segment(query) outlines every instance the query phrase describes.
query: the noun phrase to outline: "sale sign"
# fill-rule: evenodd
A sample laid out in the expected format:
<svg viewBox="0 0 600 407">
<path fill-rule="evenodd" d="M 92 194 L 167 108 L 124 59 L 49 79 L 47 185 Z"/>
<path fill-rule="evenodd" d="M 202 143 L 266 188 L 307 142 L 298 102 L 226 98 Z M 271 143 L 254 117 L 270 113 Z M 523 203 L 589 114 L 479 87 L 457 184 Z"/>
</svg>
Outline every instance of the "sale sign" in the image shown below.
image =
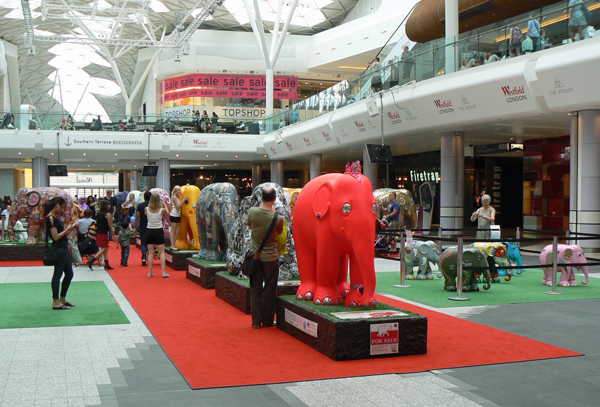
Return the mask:
<svg viewBox="0 0 600 407">
<path fill-rule="evenodd" d="M 383 323 L 379 324 L 370 324 L 370 355 L 398 354 L 399 348 L 399 332 L 398 323 Z"/>
<path fill-rule="evenodd" d="M 266 89 L 266 76 L 240 75 L 205 74 L 194 74 L 167 79 L 162 82 L 162 93 L 191 87 L 236 89 L 240 88 L 253 89 Z M 281 90 L 298 90 L 298 77 L 275 76 L 273 80 L 274 89 Z"/>
</svg>

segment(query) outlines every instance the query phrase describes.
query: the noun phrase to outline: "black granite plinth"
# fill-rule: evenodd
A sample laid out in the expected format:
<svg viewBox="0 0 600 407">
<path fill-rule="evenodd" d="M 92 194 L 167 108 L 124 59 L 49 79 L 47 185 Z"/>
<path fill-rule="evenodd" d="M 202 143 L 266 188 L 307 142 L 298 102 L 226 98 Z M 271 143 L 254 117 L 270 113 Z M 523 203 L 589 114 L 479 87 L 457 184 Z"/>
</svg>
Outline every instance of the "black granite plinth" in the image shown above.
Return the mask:
<svg viewBox="0 0 600 407">
<path fill-rule="evenodd" d="M 426 317 L 379 303 L 375 309 L 334 307 L 306 305 L 306 301 L 296 300 L 294 296 L 277 297 L 277 327 L 306 344 L 337 361 L 423 354 L 427 354 L 427 325 L 428 321 Z M 341 319 L 330 314 L 333 307 L 336 312 L 355 312 L 361 310 L 364 317 L 357 319 Z M 391 315 L 400 311 L 406 315 Z"/>
<path fill-rule="evenodd" d="M 197 254 L 199 252 L 196 250 L 180 250 L 174 251 L 170 248 L 165 248 L 166 265 L 170 267 L 175 270 L 187 270 L 187 258 L 191 257 Z"/>
<path fill-rule="evenodd" d="M 235 276 L 233 276 L 227 271 L 215 273 L 215 292 L 216 296 L 243 312 L 247 314 L 251 314 L 250 294 L 249 280 L 242 280 Z M 286 295 L 290 295 L 295 296 L 297 290 L 300 283 L 299 281 L 293 281 L 289 282 L 279 281 L 277 289 L 277 296 Z"/>
<path fill-rule="evenodd" d="M 0 244 L 0 260 L 3 261 L 41 260 L 42 261 L 45 250 L 45 244 Z"/>
<path fill-rule="evenodd" d="M 217 272 L 227 270 L 227 262 L 201 260 L 195 257 L 190 257 L 186 259 L 187 265 L 187 270 L 186 277 L 192 281 L 207 289 L 215 289 L 215 276 Z"/>
</svg>

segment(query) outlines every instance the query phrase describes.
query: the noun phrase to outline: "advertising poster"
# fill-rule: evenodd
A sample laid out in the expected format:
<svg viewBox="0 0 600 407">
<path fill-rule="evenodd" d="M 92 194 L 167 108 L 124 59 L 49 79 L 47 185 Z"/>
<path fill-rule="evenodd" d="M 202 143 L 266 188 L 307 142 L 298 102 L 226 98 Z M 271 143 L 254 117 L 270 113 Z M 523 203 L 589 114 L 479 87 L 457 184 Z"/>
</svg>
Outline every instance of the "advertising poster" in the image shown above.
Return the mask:
<svg viewBox="0 0 600 407">
<path fill-rule="evenodd" d="M 397 354 L 399 350 L 399 332 L 398 323 L 384 323 L 380 324 L 370 324 L 370 355 L 372 356 L 376 355 Z"/>
</svg>

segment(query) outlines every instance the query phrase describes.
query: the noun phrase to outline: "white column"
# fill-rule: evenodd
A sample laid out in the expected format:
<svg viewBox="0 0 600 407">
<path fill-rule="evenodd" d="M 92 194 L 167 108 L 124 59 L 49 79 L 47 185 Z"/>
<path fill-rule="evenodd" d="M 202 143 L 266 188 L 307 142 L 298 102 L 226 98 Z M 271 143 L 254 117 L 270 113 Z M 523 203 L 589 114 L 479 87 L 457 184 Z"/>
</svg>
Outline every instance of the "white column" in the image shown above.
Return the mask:
<svg viewBox="0 0 600 407">
<path fill-rule="evenodd" d="M 259 163 L 253 163 L 252 166 L 252 183 L 253 187 L 254 187 L 260 184 L 262 179 L 262 171 L 261 164 Z"/>
<path fill-rule="evenodd" d="M 35 157 L 32 161 L 32 185 L 34 188 L 49 187 L 49 181 L 47 169 L 47 159 L 42 157 Z"/>
<path fill-rule="evenodd" d="M 445 69 L 446 73 L 454 72 L 457 70 L 456 65 L 456 47 L 448 45 L 456 40 L 459 33 L 459 11 L 458 0 L 445 0 L 445 33 L 446 45 L 447 45 L 445 53 L 446 60 Z"/>
<path fill-rule="evenodd" d="M 372 189 L 374 190 L 378 188 L 378 163 L 370 163 L 367 152 L 366 147 L 363 147 L 363 154 L 362 169 L 363 175 L 367 177 L 370 181 L 372 185 Z"/>
<path fill-rule="evenodd" d="M 169 159 L 162 158 L 157 161 L 158 167 L 158 173 L 156 179 L 156 187 L 163 189 L 169 193 L 171 193 L 170 186 L 170 163 Z"/>
<path fill-rule="evenodd" d="M 274 110 L 274 81 L 273 83 L 274 76 L 273 69 L 267 69 L 266 72 L 266 115 L 269 116 L 273 114 Z"/>
<path fill-rule="evenodd" d="M 573 113 L 571 123 L 570 168 L 570 231 L 582 233 L 600 234 L 600 159 L 600 110 L 588 110 Z M 580 240 L 577 242 L 582 248 L 587 249 L 600 247 L 600 240 Z"/>
<path fill-rule="evenodd" d="M 463 229 L 464 223 L 464 133 L 456 132 L 442 132 L 441 137 L 441 171 L 440 194 L 440 226 L 444 229 Z M 449 235 L 456 234 L 456 232 L 450 232 Z"/>
<path fill-rule="evenodd" d="M 311 180 L 321 175 L 322 175 L 322 154 L 312 154 L 310 158 L 310 178 Z"/>
<path fill-rule="evenodd" d="M 131 190 L 138 190 L 139 180 L 139 175 L 140 175 L 138 170 L 132 170 L 130 173 L 130 180 Z"/>
<path fill-rule="evenodd" d="M 275 183 L 283 187 L 284 179 L 283 161 L 277 160 L 275 161 L 271 161 L 270 170 L 271 168 L 271 182 Z"/>
</svg>

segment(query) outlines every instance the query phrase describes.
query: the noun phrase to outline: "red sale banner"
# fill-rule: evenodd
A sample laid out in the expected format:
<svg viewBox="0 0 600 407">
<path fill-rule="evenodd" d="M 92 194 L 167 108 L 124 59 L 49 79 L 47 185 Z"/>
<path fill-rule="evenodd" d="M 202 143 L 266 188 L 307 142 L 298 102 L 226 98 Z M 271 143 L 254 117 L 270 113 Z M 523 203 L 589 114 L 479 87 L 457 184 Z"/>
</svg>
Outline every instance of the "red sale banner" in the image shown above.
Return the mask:
<svg viewBox="0 0 600 407">
<path fill-rule="evenodd" d="M 193 97 L 211 97 L 234 98 L 266 98 L 266 90 L 227 89 L 203 89 L 191 88 L 179 91 L 166 93 L 163 96 L 163 102 L 167 101 Z M 276 90 L 274 93 L 274 99 L 298 99 L 298 91 Z"/>
<path fill-rule="evenodd" d="M 266 89 L 266 76 L 240 75 L 204 74 L 192 74 L 190 75 L 166 79 L 162 83 L 162 93 L 166 92 L 191 87 L 226 88 L 232 89 L 237 88 L 260 89 Z M 298 90 L 298 77 L 274 76 L 274 89 Z"/>
</svg>

